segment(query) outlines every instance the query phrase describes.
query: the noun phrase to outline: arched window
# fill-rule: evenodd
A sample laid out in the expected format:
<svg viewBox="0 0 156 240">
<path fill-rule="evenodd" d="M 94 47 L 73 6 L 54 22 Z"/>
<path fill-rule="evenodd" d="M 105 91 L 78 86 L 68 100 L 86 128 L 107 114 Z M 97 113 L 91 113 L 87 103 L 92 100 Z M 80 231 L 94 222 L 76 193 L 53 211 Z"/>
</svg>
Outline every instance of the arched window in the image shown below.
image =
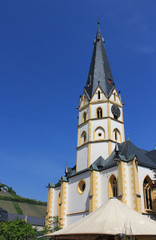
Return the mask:
<svg viewBox="0 0 156 240">
<path fill-rule="evenodd" d="M 152 181 L 148 175 L 144 180 L 143 185 L 144 201 L 144 206 L 146 210 L 151 210 L 153 209 L 152 204 Z"/>
<path fill-rule="evenodd" d="M 94 132 L 94 140 L 101 140 L 105 139 L 105 130 L 101 127 L 100 126 L 96 128 Z"/>
<path fill-rule="evenodd" d="M 116 101 L 116 93 L 114 91 L 114 101 Z"/>
<path fill-rule="evenodd" d="M 120 132 L 117 128 L 113 130 L 113 139 L 117 142 L 121 142 L 121 133 Z"/>
<path fill-rule="evenodd" d="M 87 121 L 86 120 L 86 115 L 87 115 L 85 111 L 83 114 L 83 122 Z"/>
<path fill-rule="evenodd" d="M 113 197 L 117 197 L 117 180 L 115 176 L 113 175 L 111 175 L 110 179 L 109 177 L 108 190 L 109 198 Z"/>
<path fill-rule="evenodd" d="M 84 105 L 86 102 L 86 96 L 84 96 L 83 99 Z"/>
<path fill-rule="evenodd" d="M 99 90 L 98 92 L 98 99 L 102 98 L 101 97 L 100 95 L 101 95 Z"/>
<path fill-rule="evenodd" d="M 81 135 L 80 142 L 80 144 L 84 144 L 86 141 L 86 132 L 84 130 Z"/>
<path fill-rule="evenodd" d="M 102 108 L 100 107 L 98 108 L 97 109 L 97 118 L 102 118 Z"/>
</svg>

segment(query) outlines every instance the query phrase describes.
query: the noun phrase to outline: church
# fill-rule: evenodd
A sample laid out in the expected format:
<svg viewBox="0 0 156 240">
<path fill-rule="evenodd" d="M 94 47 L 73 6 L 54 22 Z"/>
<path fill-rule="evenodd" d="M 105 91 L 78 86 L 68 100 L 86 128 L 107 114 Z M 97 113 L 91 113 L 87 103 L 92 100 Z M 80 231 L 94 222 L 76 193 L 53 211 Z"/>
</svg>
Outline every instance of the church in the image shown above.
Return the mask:
<svg viewBox="0 0 156 240">
<path fill-rule="evenodd" d="M 153 188 L 154 174 L 153 170 L 156 170 L 156 150 L 148 151 L 141 149 L 136 146 L 129 140 L 125 141 L 124 123 L 123 116 L 123 104 L 120 92 L 117 91 L 115 85 L 105 48 L 104 42 L 99 25 L 97 31 L 88 77 L 82 96 L 79 100 L 79 105 L 78 109 L 79 113 L 77 133 L 77 150 L 76 165 L 72 167 L 66 167 L 64 176 L 60 177 L 60 181 L 56 183 L 50 182 L 48 186 L 47 218 L 57 216 L 60 220 L 61 226 L 64 227 L 73 223 L 84 217 L 98 208 L 110 198 L 115 197 L 125 204 L 142 214 L 147 215 L 154 219 L 156 215 L 156 190 Z"/>
</svg>

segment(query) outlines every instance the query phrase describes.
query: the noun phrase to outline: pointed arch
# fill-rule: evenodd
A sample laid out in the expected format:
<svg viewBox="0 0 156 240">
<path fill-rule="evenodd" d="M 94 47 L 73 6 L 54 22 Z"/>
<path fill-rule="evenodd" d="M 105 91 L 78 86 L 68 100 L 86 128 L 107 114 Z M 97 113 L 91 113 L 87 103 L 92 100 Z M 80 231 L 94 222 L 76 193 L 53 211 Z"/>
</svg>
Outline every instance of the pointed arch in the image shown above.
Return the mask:
<svg viewBox="0 0 156 240">
<path fill-rule="evenodd" d="M 101 93 L 99 89 L 98 91 L 98 99 L 102 98 L 101 97 Z"/>
<path fill-rule="evenodd" d="M 113 93 L 114 97 L 114 101 L 116 101 L 116 92 Z"/>
<path fill-rule="evenodd" d="M 120 130 L 119 132 L 119 129 L 115 128 L 113 131 L 113 140 L 117 142 L 122 142 Z"/>
<path fill-rule="evenodd" d="M 105 135 L 105 131 L 103 127 L 99 126 L 94 130 L 94 140 L 101 140 L 106 138 Z"/>
<path fill-rule="evenodd" d="M 87 117 L 87 113 L 85 112 L 83 112 L 82 121 L 83 123 L 86 122 Z"/>
<path fill-rule="evenodd" d="M 97 118 L 102 118 L 103 116 L 103 112 L 101 107 L 98 107 L 96 113 L 97 111 Z"/>
<path fill-rule="evenodd" d="M 86 102 L 86 96 L 84 94 L 83 99 L 84 105 Z"/>
<path fill-rule="evenodd" d="M 113 174 L 112 174 L 109 179 L 108 184 L 108 194 L 109 198 L 113 197 L 117 197 L 117 179 L 115 175 Z"/>
<path fill-rule="evenodd" d="M 153 208 L 153 202 L 154 201 L 153 197 L 154 199 L 153 194 L 153 190 L 152 186 L 153 184 L 151 178 L 147 175 L 144 179 L 143 184 L 143 188 L 144 202 L 144 206 L 145 210 L 152 210 Z"/>
<path fill-rule="evenodd" d="M 80 138 L 80 145 L 85 143 L 86 141 L 87 135 L 85 131 L 83 131 Z"/>
</svg>

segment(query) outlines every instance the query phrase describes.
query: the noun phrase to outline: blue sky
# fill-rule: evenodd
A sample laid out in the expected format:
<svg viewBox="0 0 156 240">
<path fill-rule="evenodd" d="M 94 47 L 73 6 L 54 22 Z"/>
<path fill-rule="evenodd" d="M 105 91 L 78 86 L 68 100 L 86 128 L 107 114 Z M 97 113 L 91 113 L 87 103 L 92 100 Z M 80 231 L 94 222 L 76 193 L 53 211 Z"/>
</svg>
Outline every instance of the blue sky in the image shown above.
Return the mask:
<svg viewBox="0 0 156 240">
<path fill-rule="evenodd" d="M 100 14 L 100 26 L 102 34 L 105 39 L 105 45 L 117 90 L 121 91 L 124 107 L 124 115 L 126 140 L 130 134 L 130 140 L 139 147 L 148 150 L 152 150 L 156 141 L 156 50 L 156 34 L 155 19 L 156 1 L 122 0 L 78 0 L 56 0 L 6 0 L 0 2 L 0 154 L 1 168 L 0 181 L 13 187 L 19 195 L 45 201 L 47 200 L 47 190 L 45 186 L 51 181 L 56 183 L 64 173 L 66 162 L 70 166 L 76 165 L 77 123 L 78 113 L 76 109 L 78 105 L 79 96 L 83 91 L 86 82 L 93 49 L 93 42 L 97 29 L 97 15 Z"/>
</svg>

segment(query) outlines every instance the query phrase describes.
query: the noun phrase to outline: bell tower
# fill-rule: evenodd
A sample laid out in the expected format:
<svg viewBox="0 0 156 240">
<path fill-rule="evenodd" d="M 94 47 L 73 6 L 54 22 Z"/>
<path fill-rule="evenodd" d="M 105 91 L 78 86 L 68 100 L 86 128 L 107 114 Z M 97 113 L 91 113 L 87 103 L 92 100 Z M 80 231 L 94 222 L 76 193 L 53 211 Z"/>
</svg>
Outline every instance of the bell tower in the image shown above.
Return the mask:
<svg viewBox="0 0 156 240">
<path fill-rule="evenodd" d="M 79 120 L 78 124 L 77 147 L 77 155 L 76 170 L 77 172 L 86 169 L 100 157 L 106 160 L 109 157 L 113 150 L 116 142 L 122 143 L 121 142 L 125 141 L 124 127 L 123 116 L 123 105 L 121 97 L 119 93 L 117 92 L 109 64 L 104 44 L 104 40 L 102 37 L 99 25 L 98 23 L 98 27 L 96 37 L 94 41 L 94 48 L 91 62 L 87 82 L 83 94 L 79 102 Z"/>
</svg>

